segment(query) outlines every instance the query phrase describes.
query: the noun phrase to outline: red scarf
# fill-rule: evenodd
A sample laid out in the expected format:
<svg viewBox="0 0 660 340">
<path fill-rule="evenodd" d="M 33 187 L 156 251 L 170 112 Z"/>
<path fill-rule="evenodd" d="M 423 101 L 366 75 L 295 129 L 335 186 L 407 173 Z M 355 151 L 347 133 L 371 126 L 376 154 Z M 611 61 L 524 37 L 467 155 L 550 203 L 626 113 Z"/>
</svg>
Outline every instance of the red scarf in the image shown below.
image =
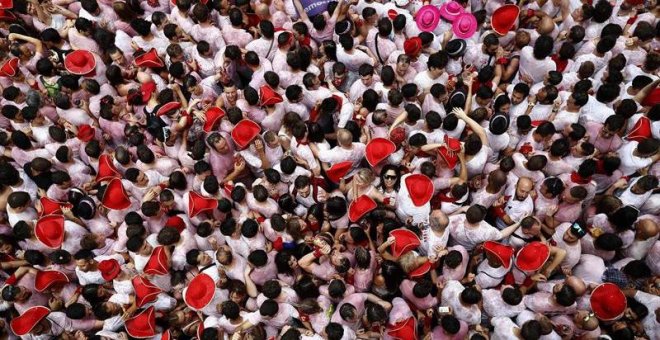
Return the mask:
<svg viewBox="0 0 660 340">
<path fill-rule="evenodd" d="M 591 182 L 591 177 L 585 179 L 576 172 L 575 171 L 571 173 L 571 180 L 573 183 L 580 184 L 587 184 Z"/>
<path fill-rule="evenodd" d="M 555 54 L 551 56 L 551 58 L 554 62 L 556 65 L 556 70 L 563 73 L 568 65 L 568 60 L 561 59 L 557 54 Z"/>
</svg>

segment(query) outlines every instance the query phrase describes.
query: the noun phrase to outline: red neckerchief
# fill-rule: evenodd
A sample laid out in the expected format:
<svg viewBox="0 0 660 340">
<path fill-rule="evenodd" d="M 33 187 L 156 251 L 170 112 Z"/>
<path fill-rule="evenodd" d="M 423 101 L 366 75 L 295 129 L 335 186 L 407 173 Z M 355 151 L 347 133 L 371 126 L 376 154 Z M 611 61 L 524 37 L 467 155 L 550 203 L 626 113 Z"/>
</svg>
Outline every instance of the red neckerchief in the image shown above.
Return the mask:
<svg viewBox="0 0 660 340">
<path fill-rule="evenodd" d="M 311 46 L 311 39 L 309 35 L 306 35 L 302 41 L 300 43 L 303 45 L 307 46 Z"/>
<path fill-rule="evenodd" d="M 568 65 L 568 60 L 561 59 L 557 54 L 555 54 L 551 56 L 551 58 L 554 62 L 556 66 L 556 70 L 563 73 Z"/>
<path fill-rule="evenodd" d="M 585 178 L 582 177 L 575 171 L 571 173 L 571 180 L 573 183 L 580 184 L 587 184 L 591 182 L 591 177 L 585 179 Z"/>
</svg>

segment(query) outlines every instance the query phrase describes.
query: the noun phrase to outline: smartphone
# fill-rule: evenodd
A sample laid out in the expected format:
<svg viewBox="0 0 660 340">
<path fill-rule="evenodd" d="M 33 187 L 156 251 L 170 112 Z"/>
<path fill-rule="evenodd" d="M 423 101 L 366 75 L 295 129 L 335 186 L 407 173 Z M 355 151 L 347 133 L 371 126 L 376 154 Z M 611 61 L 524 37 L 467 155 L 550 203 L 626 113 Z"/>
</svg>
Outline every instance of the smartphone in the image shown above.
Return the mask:
<svg viewBox="0 0 660 340">
<path fill-rule="evenodd" d="M 441 314 L 449 314 L 450 312 L 450 307 L 446 306 L 439 306 L 438 309 L 438 313 Z"/>
</svg>

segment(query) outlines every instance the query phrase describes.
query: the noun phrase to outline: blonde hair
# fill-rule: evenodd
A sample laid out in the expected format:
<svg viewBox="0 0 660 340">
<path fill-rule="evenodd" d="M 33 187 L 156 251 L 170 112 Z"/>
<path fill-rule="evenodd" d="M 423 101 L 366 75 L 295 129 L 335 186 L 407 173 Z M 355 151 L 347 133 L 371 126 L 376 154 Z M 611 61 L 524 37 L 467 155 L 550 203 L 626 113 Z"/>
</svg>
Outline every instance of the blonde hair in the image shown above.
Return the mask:
<svg viewBox="0 0 660 340">
<path fill-rule="evenodd" d="M 363 184 L 368 185 L 372 184 L 375 180 L 375 176 L 372 170 L 370 169 L 364 168 L 360 168 L 355 175 L 357 180 L 358 178 Z"/>
</svg>

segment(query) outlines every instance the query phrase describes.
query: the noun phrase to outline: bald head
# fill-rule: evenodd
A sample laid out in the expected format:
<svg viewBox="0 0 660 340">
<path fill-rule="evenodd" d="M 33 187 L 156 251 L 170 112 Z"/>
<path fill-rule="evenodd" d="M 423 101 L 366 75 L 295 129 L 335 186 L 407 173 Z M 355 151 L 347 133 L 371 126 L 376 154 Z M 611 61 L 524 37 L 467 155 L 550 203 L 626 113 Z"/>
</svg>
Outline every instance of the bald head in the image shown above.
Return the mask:
<svg viewBox="0 0 660 340">
<path fill-rule="evenodd" d="M 654 237 L 660 232 L 657 223 L 650 219 L 642 219 L 637 222 L 636 229 L 636 236 L 644 240 Z"/>
<path fill-rule="evenodd" d="M 567 285 L 574 289 L 574 292 L 575 290 L 577 296 L 581 296 L 585 294 L 587 289 L 585 282 L 580 278 L 575 276 L 570 276 L 566 278 L 565 283 Z"/>
<path fill-rule="evenodd" d="M 553 32 L 554 28 L 555 28 L 555 24 L 552 18 L 548 16 L 544 16 L 539 23 L 538 28 L 537 30 L 539 34 L 544 35 L 548 35 Z"/>
<path fill-rule="evenodd" d="M 339 129 L 337 133 L 337 139 L 340 146 L 346 147 L 350 147 L 352 143 L 353 139 L 352 133 L 349 130 L 345 129 Z"/>
<path fill-rule="evenodd" d="M 532 180 L 526 177 L 521 177 L 518 181 L 516 187 L 516 191 L 515 195 L 516 200 L 520 201 L 524 201 L 529 195 L 532 190 L 534 190 L 534 184 Z"/>
<path fill-rule="evenodd" d="M 263 3 L 259 3 L 255 8 L 255 13 L 261 20 L 270 18 L 269 6 Z"/>
<path fill-rule="evenodd" d="M 430 227 L 435 231 L 440 231 L 444 230 L 447 226 L 449 222 L 448 217 L 440 210 L 433 210 L 430 216 Z"/>
</svg>

